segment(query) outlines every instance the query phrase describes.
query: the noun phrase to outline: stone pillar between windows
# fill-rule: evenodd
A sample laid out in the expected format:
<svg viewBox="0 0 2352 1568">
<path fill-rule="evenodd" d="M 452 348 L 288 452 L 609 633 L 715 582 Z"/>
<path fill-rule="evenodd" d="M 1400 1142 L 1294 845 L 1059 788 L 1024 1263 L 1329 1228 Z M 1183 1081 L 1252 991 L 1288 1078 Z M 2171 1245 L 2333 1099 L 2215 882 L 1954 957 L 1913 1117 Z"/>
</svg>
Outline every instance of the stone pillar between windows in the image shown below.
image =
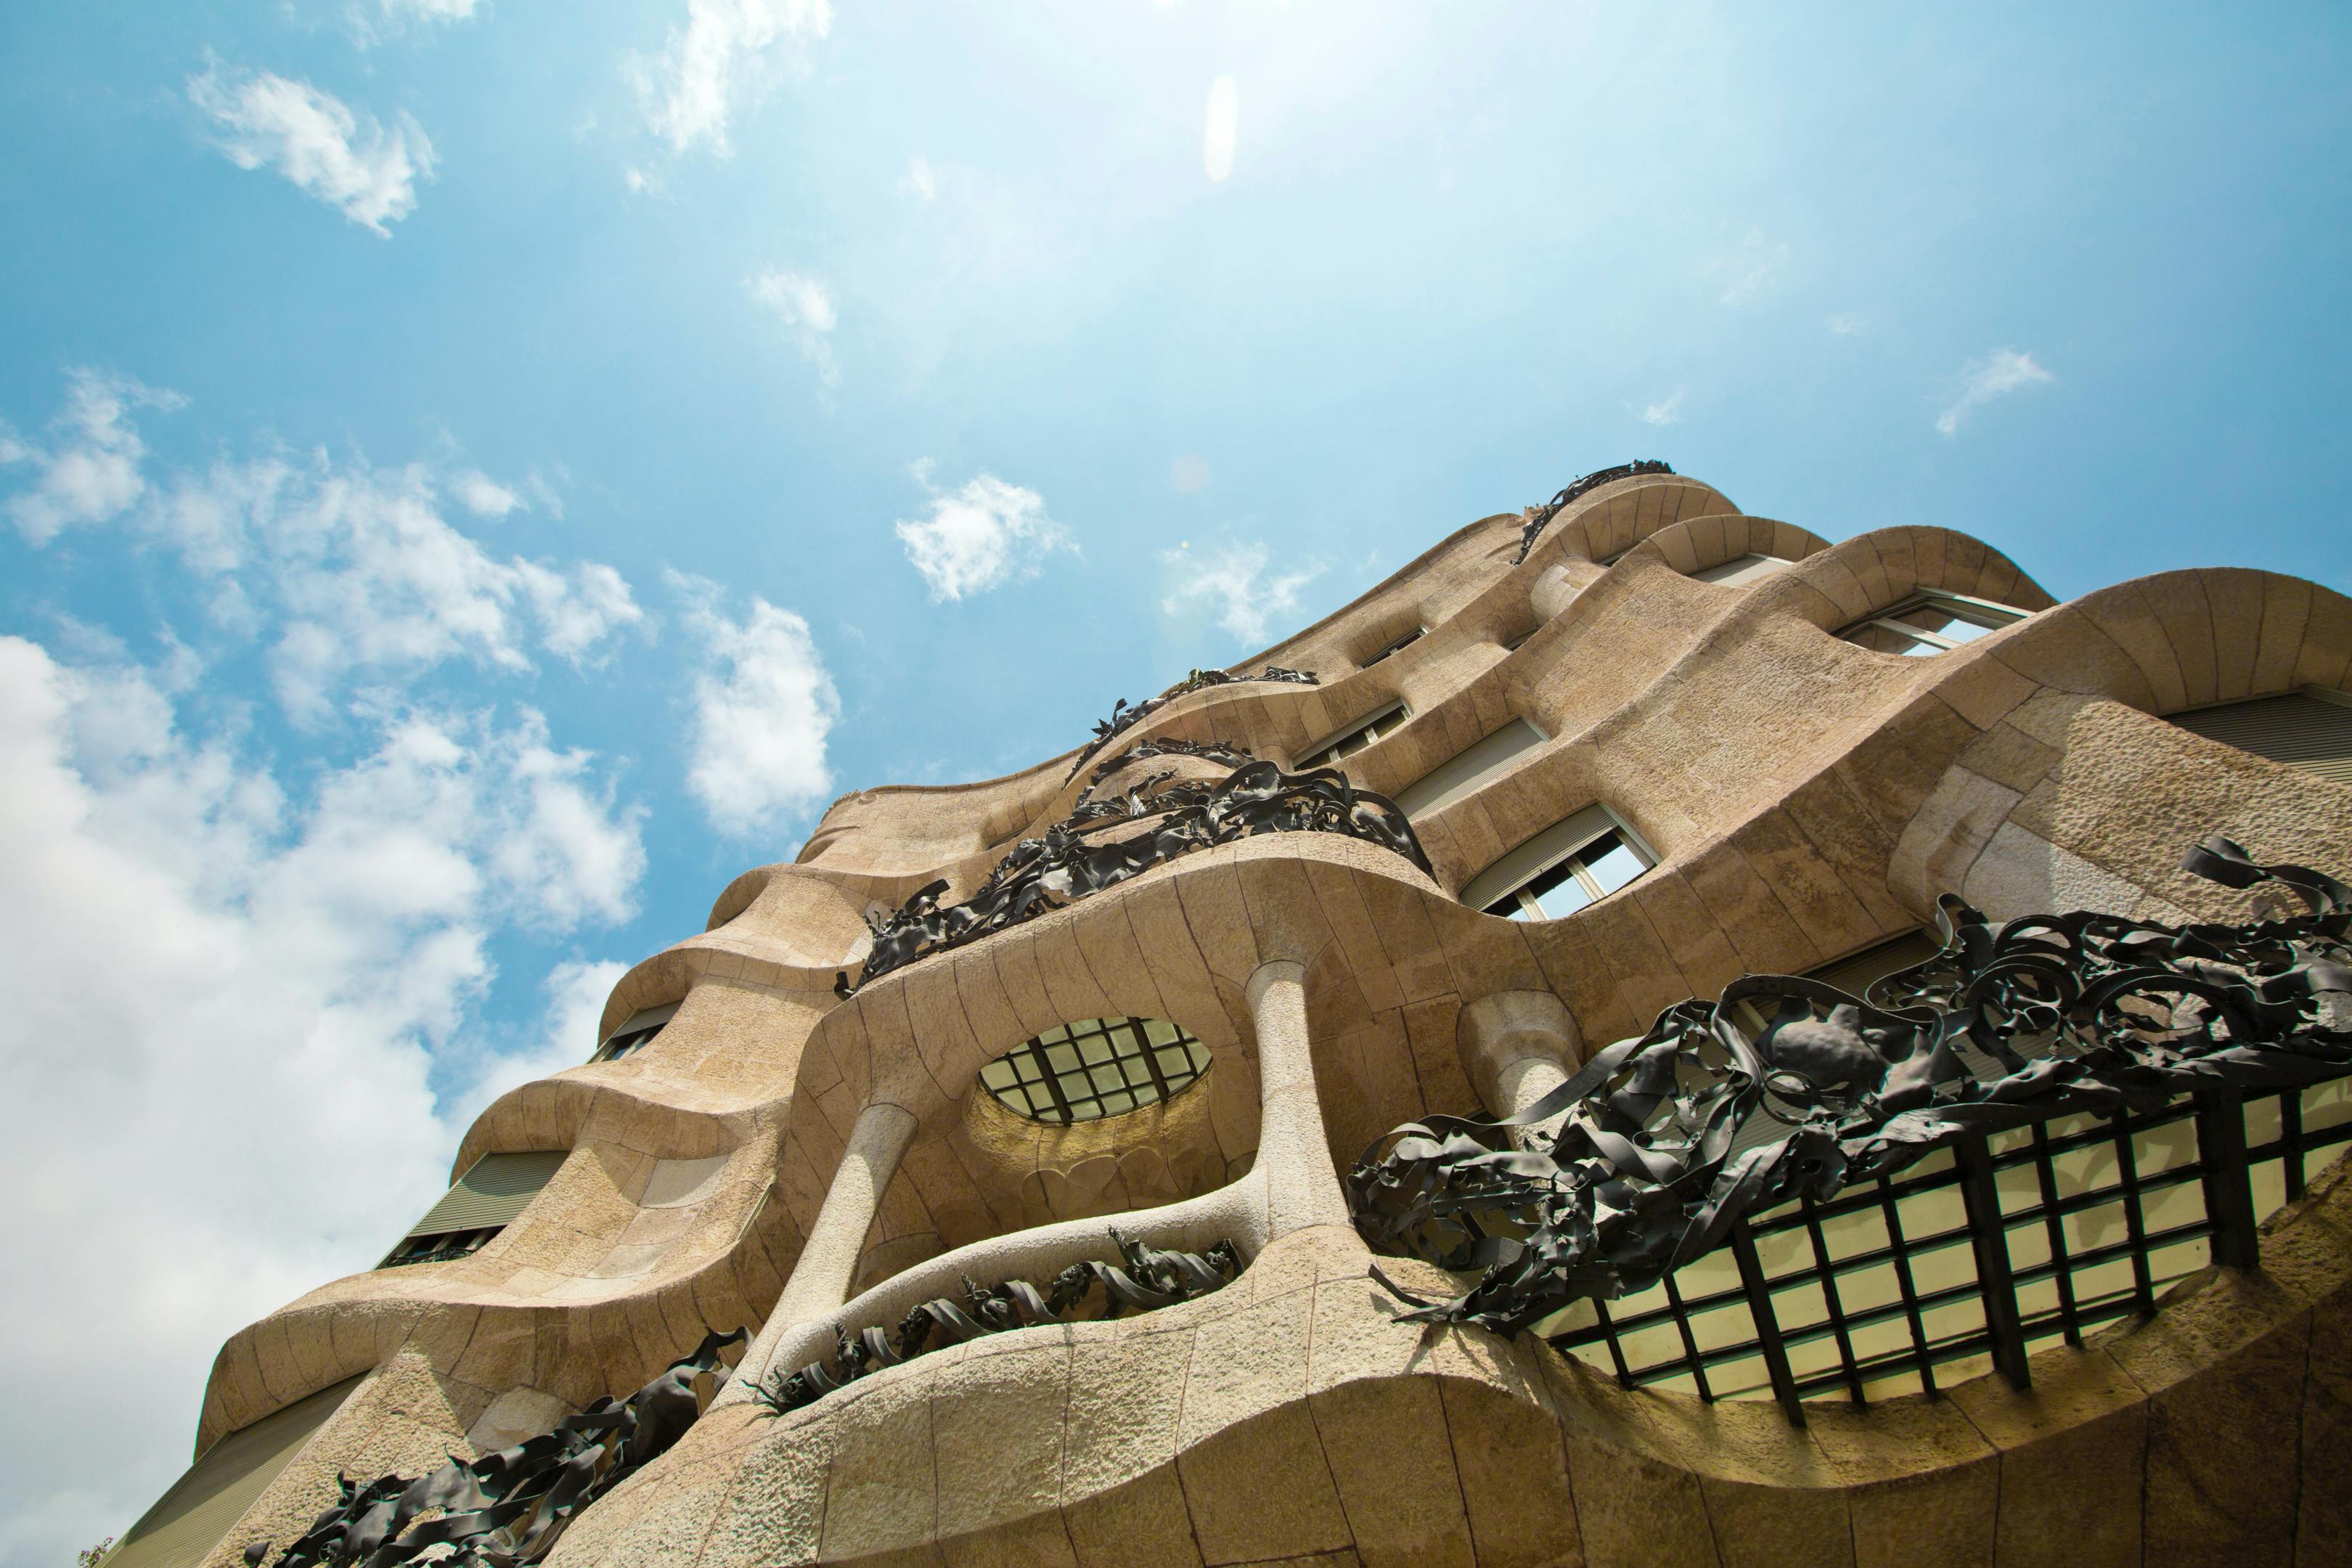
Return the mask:
<svg viewBox="0 0 2352 1568">
<path fill-rule="evenodd" d="M 778 1341 L 792 1328 L 835 1311 L 848 1300 L 857 1264 L 880 1202 L 918 1126 L 917 1117 L 898 1105 L 879 1101 L 868 1104 L 859 1115 L 815 1221 L 775 1307 L 740 1364 L 744 1369 L 765 1368 Z M 747 1397 L 749 1390 L 739 1377 L 723 1396 Z"/>
<path fill-rule="evenodd" d="M 1565 1082 L 1581 1055 L 1579 1031 L 1563 1005 L 1550 992 L 1520 990 L 1492 993 L 1462 1010 L 1457 1027 L 1457 1049 L 1465 1068 L 1485 1106 L 1496 1116 L 1514 1115 Z M 1566 1111 L 1520 1133 L 1534 1131 L 1556 1135 Z"/>
<path fill-rule="evenodd" d="M 1314 1226 L 1350 1226 L 1349 1210 L 1328 1148 L 1311 1059 L 1302 963 L 1276 959 L 1262 964 L 1250 976 L 1245 994 L 1255 1030 L 1261 1088 L 1261 1129 L 1256 1167 L 1265 1180 L 1269 1239 Z"/>
</svg>

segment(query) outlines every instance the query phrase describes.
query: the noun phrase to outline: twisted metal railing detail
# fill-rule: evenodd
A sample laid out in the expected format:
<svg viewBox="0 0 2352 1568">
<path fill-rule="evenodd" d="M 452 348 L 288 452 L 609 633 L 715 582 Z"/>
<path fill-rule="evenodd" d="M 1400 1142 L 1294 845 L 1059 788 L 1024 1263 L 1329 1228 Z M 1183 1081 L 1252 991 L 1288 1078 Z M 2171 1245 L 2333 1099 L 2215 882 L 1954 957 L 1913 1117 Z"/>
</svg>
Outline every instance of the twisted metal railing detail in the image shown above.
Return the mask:
<svg viewBox="0 0 2352 1568">
<path fill-rule="evenodd" d="M 868 917 L 873 941 L 858 985 L 929 954 L 969 942 L 1089 896 L 1192 851 L 1269 832 L 1327 832 L 1360 838 L 1399 854 L 1427 873 L 1431 868 L 1404 812 L 1385 796 L 1355 788 L 1341 771 L 1324 769 L 1294 775 L 1263 761 L 1247 763 L 1221 782 L 1195 781 L 1147 793 L 1154 779 L 1115 799 L 1098 803 L 1082 795 L 1077 815 L 1016 846 L 966 902 L 941 908 L 938 901 L 950 884 L 943 879 L 926 885 L 887 918 Z M 1088 837 L 1106 824 L 1152 819 L 1160 819 L 1151 830 L 1112 840 Z M 835 993 L 845 999 L 856 990 L 845 971 L 836 975 Z"/>
<path fill-rule="evenodd" d="M 476 1459 L 457 1458 L 420 1478 L 388 1474 L 362 1486 L 338 1475 L 341 1496 L 299 1539 L 286 1546 L 272 1568 L 393 1568 L 436 1547 L 451 1550 L 428 1561 L 470 1568 L 508 1568 L 543 1562 L 581 1511 L 676 1443 L 700 1415 L 730 1372 L 719 1352 L 746 1341 L 745 1331 L 708 1334 L 699 1347 L 624 1401 L 607 1396 L 520 1444 Z M 272 1543 L 257 1541 L 242 1552 L 248 1568 L 266 1563 Z"/>
<path fill-rule="evenodd" d="M 2238 846 L 2218 836 L 2188 854 L 2183 868 L 2236 889 L 2262 888 L 2267 914 L 2248 923 L 2172 926 L 2082 911 L 1993 922 L 1949 894 L 1938 900 L 1939 954 L 1872 984 L 1867 1000 L 1802 977 L 1749 976 L 1726 988 L 1717 1003 L 1685 1002 L 1664 1010 L 1645 1035 L 1608 1047 L 1552 1093 L 1507 1119 L 1432 1117 L 1397 1129 L 1368 1148 L 1348 1180 L 1359 1230 L 1377 1250 L 1484 1273 L 1466 1292 L 1434 1303 L 1388 1287 L 1416 1308 L 1411 1320 L 1472 1323 L 1515 1335 L 1580 1299 L 1608 1300 L 1645 1288 L 1723 1244 L 1744 1217 L 1791 1199 L 1828 1200 L 1847 1184 L 1895 1173 L 1938 1147 L 2078 1112 L 2145 1111 L 2187 1091 L 2245 1091 L 2309 1085 L 2352 1072 L 2352 888 L 2300 866 L 2256 866 Z M 2246 1262 L 2252 1257 L 2251 1204 L 2242 1217 L 2216 1259 Z M 1786 1132 L 1760 1142 L 1741 1134 L 1759 1117 Z M 2304 913 L 2282 913 L 2275 889 L 2299 896 Z M 1570 1118 L 1554 1137 L 1532 1130 L 1565 1111 Z M 1510 1147 L 1508 1129 L 1525 1129 L 1526 1148 Z"/>
<path fill-rule="evenodd" d="M 1248 750 L 1219 741 L 1194 742 L 1165 737 L 1144 740 L 1096 767 L 1089 782 L 1089 789 L 1117 769 L 1137 761 L 1165 755 L 1180 755 L 1216 763 L 1230 767 L 1239 767 L 1259 759 Z"/>
<path fill-rule="evenodd" d="M 1129 708 L 1123 697 L 1116 700 L 1110 718 L 1097 723 L 1093 737 L 1079 753 L 1065 781 L 1075 778 L 1087 763 L 1112 740 L 1170 703 L 1194 691 L 1218 686 L 1245 682 L 1268 682 L 1315 685 L 1319 683 L 1316 674 L 1271 665 L 1255 674 L 1236 677 L 1223 670 L 1195 670 L 1157 696 Z"/>
<path fill-rule="evenodd" d="M 1043 1292 L 1028 1281 L 1016 1279 L 986 1289 L 965 1278 L 961 1301 L 940 1297 L 917 1305 L 902 1319 L 895 1341 L 881 1327 L 868 1327 L 854 1336 L 837 1326 L 834 1360 L 813 1362 L 787 1374 L 781 1372 L 754 1391 L 753 1399 L 773 1415 L 809 1405 L 851 1382 L 930 1352 L 981 1337 L 1049 1322 L 1067 1321 L 1100 1291 L 1103 1320 L 1157 1309 L 1213 1292 L 1237 1279 L 1241 1266 L 1237 1248 L 1231 1240 L 1220 1240 L 1204 1254 L 1161 1250 L 1123 1236 L 1114 1227 L 1108 1231 L 1120 1254 L 1120 1265 L 1084 1259 L 1060 1271 Z"/>
<path fill-rule="evenodd" d="M 1512 564 L 1523 563 L 1541 531 L 1562 508 L 1603 485 L 1626 478 L 1654 474 L 1674 474 L 1670 464 L 1661 460 L 1642 459 L 1578 477 L 1556 494 L 1549 502 L 1529 509 L 1524 524 L 1522 542 Z"/>
</svg>

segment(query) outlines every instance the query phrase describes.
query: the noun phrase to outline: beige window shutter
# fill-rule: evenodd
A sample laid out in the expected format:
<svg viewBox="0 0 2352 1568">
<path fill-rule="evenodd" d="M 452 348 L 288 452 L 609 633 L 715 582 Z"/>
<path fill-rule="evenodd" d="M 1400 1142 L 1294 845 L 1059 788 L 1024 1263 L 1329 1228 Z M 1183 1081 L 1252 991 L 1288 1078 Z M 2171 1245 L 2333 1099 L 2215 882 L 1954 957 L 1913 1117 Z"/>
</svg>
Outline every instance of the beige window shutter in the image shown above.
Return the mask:
<svg viewBox="0 0 2352 1568">
<path fill-rule="evenodd" d="M 185 1473 L 144 1513 L 102 1562 L 105 1568 L 197 1568 L 339 1407 L 361 1380 L 355 1376 L 312 1394 L 215 1441 Z M 233 1542 L 240 1552 L 247 1542 Z"/>
<path fill-rule="evenodd" d="M 567 1157 L 567 1151 L 487 1154 L 474 1163 L 410 1231 L 408 1237 L 431 1236 L 501 1226 L 512 1221 L 553 1176 Z"/>
<path fill-rule="evenodd" d="M 2306 690 L 2199 709 L 2169 716 L 2170 721 L 2197 734 L 2337 782 L 2352 784 L 2352 702 L 2338 694 Z"/>
</svg>

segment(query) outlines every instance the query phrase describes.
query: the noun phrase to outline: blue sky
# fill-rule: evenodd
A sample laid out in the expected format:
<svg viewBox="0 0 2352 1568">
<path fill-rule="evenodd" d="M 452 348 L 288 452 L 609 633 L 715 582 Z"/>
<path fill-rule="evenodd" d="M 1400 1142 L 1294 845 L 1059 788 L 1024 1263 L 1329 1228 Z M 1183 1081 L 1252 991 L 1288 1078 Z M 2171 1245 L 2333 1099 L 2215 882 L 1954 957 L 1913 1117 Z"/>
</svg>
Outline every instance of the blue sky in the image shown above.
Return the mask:
<svg viewBox="0 0 2352 1568">
<path fill-rule="evenodd" d="M 288 0 L 270 5 L 86 4 L 0 13 L 0 942 L 11 1002 L 0 1058 L 19 1125 L 0 1163 L 22 1206 L 0 1317 L 9 1383 L 37 1407 L 0 1439 L 0 1563 L 43 1565 L 128 1522 L 184 1463 L 203 1375 L 223 1336 L 317 1281 L 368 1265 L 440 1186 L 462 1127 L 498 1088 L 586 1056 L 596 1006 L 623 966 L 693 931 L 732 874 L 793 854 L 827 800 L 862 784 L 993 776 L 1074 744 L 1117 699 L 1235 659 L 1344 602 L 1463 522 L 1541 500 L 1579 471 L 1651 455 L 1831 539 L 1895 522 L 1961 528 L 2009 552 L 2058 595 L 2193 563 L 2258 565 L 2352 586 L 2330 492 L 2347 430 L 2347 23 L 2328 7 L 1870 7 L 1129 3 L 830 9 L 822 0 Z"/>
</svg>

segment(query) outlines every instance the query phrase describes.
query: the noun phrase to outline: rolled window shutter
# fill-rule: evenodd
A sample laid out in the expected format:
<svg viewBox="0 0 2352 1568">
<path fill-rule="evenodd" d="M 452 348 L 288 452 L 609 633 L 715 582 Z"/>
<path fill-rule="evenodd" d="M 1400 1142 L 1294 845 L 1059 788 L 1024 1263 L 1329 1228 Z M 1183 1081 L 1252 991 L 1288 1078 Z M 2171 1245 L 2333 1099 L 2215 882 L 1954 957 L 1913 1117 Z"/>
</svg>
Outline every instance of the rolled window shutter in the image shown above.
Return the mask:
<svg viewBox="0 0 2352 1568">
<path fill-rule="evenodd" d="M 2352 703 L 2300 691 L 2171 714 L 2169 721 L 2200 735 L 2340 783 L 2352 784 Z"/>
<path fill-rule="evenodd" d="M 1421 816 L 1454 802 L 1501 773 L 1524 752 L 1542 743 L 1544 737 L 1524 719 L 1515 719 L 1398 792 L 1394 798 L 1410 817 Z"/>
<path fill-rule="evenodd" d="M 501 1226 L 512 1221 L 551 1179 L 568 1155 L 567 1151 L 488 1154 L 474 1163 L 408 1233 L 411 1237 Z"/>
<path fill-rule="evenodd" d="M 135 1523 L 102 1562 L 104 1568 L 197 1568 L 341 1405 L 361 1380 L 355 1376 L 310 1395 L 215 1440 L 180 1479 Z M 240 1552 L 247 1542 L 230 1542 Z"/>
</svg>

